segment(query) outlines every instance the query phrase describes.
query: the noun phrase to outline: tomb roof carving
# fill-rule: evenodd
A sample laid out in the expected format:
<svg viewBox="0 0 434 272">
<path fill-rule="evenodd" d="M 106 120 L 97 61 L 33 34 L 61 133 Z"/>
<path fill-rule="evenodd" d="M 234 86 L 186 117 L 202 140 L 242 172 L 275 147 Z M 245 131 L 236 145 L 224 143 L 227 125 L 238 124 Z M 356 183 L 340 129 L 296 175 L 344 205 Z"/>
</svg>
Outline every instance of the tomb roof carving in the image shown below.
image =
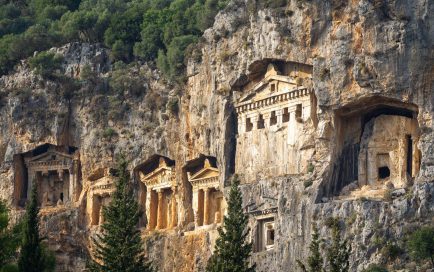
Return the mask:
<svg viewBox="0 0 434 272">
<path fill-rule="evenodd" d="M 280 72 L 276 69 L 274 65 L 270 64 L 265 74 L 263 79 L 245 91 L 246 93 L 237 100 L 236 107 L 237 113 L 254 110 L 264 107 L 303 97 L 304 96 L 309 96 L 313 91 L 311 88 L 301 85 L 297 78 L 280 74 Z M 302 80 L 310 80 L 310 78 L 305 78 Z"/>
<path fill-rule="evenodd" d="M 139 171 L 140 180 L 144 183 L 149 187 L 155 188 L 165 188 L 172 187 L 176 186 L 175 166 L 175 162 L 166 157 L 159 155 L 154 155 L 146 161 L 135 169 Z"/>
<path fill-rule="evenodd" d="M 28 158 L 26 160 L 26 165 L 31 168 L 37 170 L 56 170 L 60 168 L 68 168 L 72 166 L 75 159 L 73 155 L 68 154 L 57 151 L 53 149 L 49 149 L 46 153 L 41 154 L 34 157 Z"/>
<path fill-rule="evenodd" d="M 219 171 L 217 167 L 216 158 L 202 155 L 200 157 L 187 163 L 187 168 L 188 178 L 191 184 L 196 187 L 218 187 L 219 181 Z"/>
</svg>

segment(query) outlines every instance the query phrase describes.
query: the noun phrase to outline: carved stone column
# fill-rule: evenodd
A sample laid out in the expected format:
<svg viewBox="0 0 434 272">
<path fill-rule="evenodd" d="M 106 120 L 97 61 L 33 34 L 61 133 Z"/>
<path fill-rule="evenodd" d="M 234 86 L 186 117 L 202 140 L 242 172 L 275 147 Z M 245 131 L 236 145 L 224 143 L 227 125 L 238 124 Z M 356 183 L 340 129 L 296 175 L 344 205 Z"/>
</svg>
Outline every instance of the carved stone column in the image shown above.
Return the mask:
<svg viewBox="0 0 434 272">
<path fill-rule="evenodd" d="M 74 173 L 74 169 L 72 166 L 69 170 L 69 189 L 68 198 L 69 202 L 73 203 L 75 199 L 75 184 Z"/>
<path fill-rule="evenodd" d="M 270 127 L 270 125 L 271 113 L 265 113 L 263 114 L 264 128 L 269 129 Z"/>
<path fill-rule="evenodd" d="M 258 123 L 259 115 L 255 114 L 257 115 L 251 117 L 251 122 L 253 125 L 252 131 L 255 130 L 259 129 L 258 128 Z"/>
<path fill-rule="evenodd" d="M 157 222 L 156 229 L 162 229 L 163 227 L 163 215 L 164 217 L 163 210 L 163 193 L 162 189 L 158 189 L 157 191 L 158 195 L 158 203 L 157 218 Z"/>
<path fill-rule="evenodd" d="M 177 209 L 176 192 L 176 188 L 173 188 L 172 191 L 171 209 L 171 221 L 170 228 L 175 228 L 177 225 Z"/>
<path fill-rule="evenodd" d="M 278 109 L 277 111 L 276 109 L 277 125 L 279 127 L 281 127 L 283 122 L 283 111 L 282 109 Z"/>
<path fill-rule="evenodd" d="M 34 184 L 36 178 L 37 172 L 35 172 L 29 169 L 28 172 L 28 178 L 27 195 L 27 200 L 29 200 L 31 195 L 32 187 Z"/>
<path fill-rule="evenodd" d="M 148 186 L 146 194 L 146 203 L 145 205 L 147 221 L 147 229 L 150 230 L 154 227 L 153 226 L 152 220 L 153 222 L 153 216 L 151 207 L 152 203 L 151 203 L 153 199 L 152 198 L 152 190 Z"/>
<path fill-rule="evenodd" d="M 296 116 L 296 107 L 292 107 L 287 110 L 289 110 L 290 118 L 289 116 L 288 137 L 288 144 L 290 145 L 294 145 L 295 143 L 296 132 L 297 126 L 297 122 L 295 118 Z"/>
<path fill-rule="evenodd" d="M 206 188 L 205 190 L 204 188 L 204 220 L 203 225 L 209 225 L 210 223 L 210 203 L 210 188 Z"/>
<path fill-rule="evenodd" d="M 246 119 L 247 119 L 245 115 L 239 115 L 238 118 L 238 134 L 242 134 L 246 131 L 245 130 L 247 124 L 246 123 Z"/>
</svg>

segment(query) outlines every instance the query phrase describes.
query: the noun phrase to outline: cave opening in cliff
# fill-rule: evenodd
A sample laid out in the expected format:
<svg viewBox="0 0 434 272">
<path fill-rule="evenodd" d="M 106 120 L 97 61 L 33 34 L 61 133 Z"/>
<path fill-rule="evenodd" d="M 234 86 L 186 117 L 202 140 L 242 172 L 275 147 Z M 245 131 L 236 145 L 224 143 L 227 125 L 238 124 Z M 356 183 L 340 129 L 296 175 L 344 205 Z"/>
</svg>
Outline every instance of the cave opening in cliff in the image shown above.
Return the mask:
<svg viewBox="0 0 434 272">
<path fill-rule="evenodd" d="M 42 207 L 54 206 L 68 204 L 77 200 L 82 188 L 81 181 L 81 170 L 79 154 L 77 147 L 65 146 L 58 146 L 50 144 L 44 144 L 26 152 L 14 155 L 13 161 L 14 169 L 14 204 L 18 207 L 24 207 L 27 200 L 30 195 L 32 186 L 37 186 L 38 190 L 38 201 Z"/>
<path fill-rule="evenodd" d="M 418 174 L 420 165 L 420 152 L 417 146 L 419 137 L 418 123 L 417 119 L 418 109 L 416 105 L 389 98 L 378 96 L 373 96 L 344 106 L 335 111 L 336 146 L 335 153 L 335 158 L 329 182 L 323 185 L 321 196 L 330 197 L 340 195 L 342 190 L 345 194 L 352 193 L 342 189 L 353 183 L 359 188 L 366 185 L 375 187 L 386 186 L 385 181 L 395 188 L 404 188 Z"/>
</svg>

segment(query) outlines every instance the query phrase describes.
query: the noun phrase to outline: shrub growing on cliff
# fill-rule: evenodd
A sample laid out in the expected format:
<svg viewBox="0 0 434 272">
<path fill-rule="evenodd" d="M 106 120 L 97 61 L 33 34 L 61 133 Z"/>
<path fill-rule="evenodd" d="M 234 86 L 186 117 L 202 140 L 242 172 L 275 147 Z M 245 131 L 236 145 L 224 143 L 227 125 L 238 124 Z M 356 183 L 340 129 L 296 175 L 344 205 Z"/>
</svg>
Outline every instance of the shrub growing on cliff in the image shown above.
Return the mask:
<svg viewBox="0 0 434 272">
<path fill-rule="evenodd" d="M 323 271 L 323 259 L 321 255 L 320 250 L 321 240 L 319 236 L 318 228 L 314 224 L 313 228 L 312 239 L 311 243 L 309 247 L 310 251 L 310 255 L 307 260 L 308 268 L 299 260 L 297 260 L 297 263 L 302 270 L 304 272 L 318 272 Z"/>
<path fill-rule="evenodd" d="M 331 245 L 327 248 L 327 252 L 326 254 L 330 272 L 349 272 L 349 259 L 351 251 L 351 247 L 346 239 L 343 240 L 341 236 L 339 222 L 336 218 L 333 223 L 329 226 L 332 232 L 332 238 Z"/>
<path fill-rule="evenodd" d="M 310 247 L 310 255 L 307 261 L 309 268 L 307 268 L 301 261 L 297 260 L 297 263 L 301 269 L 305 272 L 349 272 L 349 259 L 351 251 L 351 247 L 346 239 L 342 239 L 340 231 L 340 227 L 339 220 L 336 218 L 330 217 L 325 220 L 325 225 L 330 228 L 332 233 L 331 237 L 331 241 L 319 238 L 318 230 L 314 228 L 312 236 L 312 241 Z M 323 258 L 320 252 L 320 247 L 321 241 L 324 241 L 326 254 L 326 267 L 324 267 Z"/>
<path fill-rule="evenodd" d="M 243 213 L 242 206 L 242 196 L 239 187 L 239 180 L 237 176 L 235 176 L 232 182 L 228 203 L 228 215 L 224 217 L 223 226 L 218 228 L 219 236 L 216 242 L 214 254 L 209 261 L 206 270 L 210 272 L 242 272 L 255 271 L 255 265 L 251 266 L 249 264 L 249 260 L 252 250 L 252 244 L 247 242 L 246 239 L 249 233 L 250 229 L 247 228 L 248 216 Z"/>
<path fill-rule="evenodd" d="M 19 233 L 20 229 L 20 225 L 17 225 L 11 228 L 9 225 L 10 224 L 9 215 L 9 211 L 5 203 L 0 199 L 0 271 L 8 271 L 7 268 L 11 269 L 11 263 L 15 261 L 16 252 L 20 243 L 20 238 Z"/>
<path fill-rule="evenodd" d="M 89 267 L 90 271 L 101 272 L 144 272 L 153 271 L 151 267 L 150 263 L 146 263 L 143 254 L 143 247 L 140 232 L 137 227 L 141 213 L 137 202 L 134 197 L 132 189 L 129 184 L 130 176 L 127 169 L 127 161 L 122 157 L 118 159 L 116 189 L 112 196 L 112 200 L 108 206 L 103 208 L 103 212 L 104 222 L 101 226 L 102 230 L 101 234 L 97 234 L 97 238 L 93 240 L 95 249 L 94 254 L 95 260 L 90 261 Z"/>
<path fill-rule="evenodd" d="M 54 257 L 41 242 L 42 240 L 39 235 L 39 209 L 37 201 L 37 186 L 33 186 L 31 193 L 30 200 L 27 205 L 23 228 L 23 237 L 18 265 L 20 272 L 43 272 L 54 271 L 55 263 Z"/>
<path fill-rule="evenodd" d="M 63 57 L 59 55 L 52 52 L 42 52 L 29 59 L 29 64 L 32 69 L 35 69 L 36 73 L 37 73 L 44 77 L 52 77 L 56 71 L 60 69 L 63 61 Z"/>
<path fill-rule="evenodd" d="M 362 271 L 365 272 L 388 272 L 388 270 L 381 266 L 376 264 L 372 264 L 370 265 L 364 270 Z"/>
<path fill-rule="evenodd" d="M 409 236 L 408 243 L 408 249 L 411 256 L 416 260 L 425 260 L 429 259 L 433 268 L 434 268 L 434 227 L 424 227 L 414 232 L 414 233 Z"/>
</svg>

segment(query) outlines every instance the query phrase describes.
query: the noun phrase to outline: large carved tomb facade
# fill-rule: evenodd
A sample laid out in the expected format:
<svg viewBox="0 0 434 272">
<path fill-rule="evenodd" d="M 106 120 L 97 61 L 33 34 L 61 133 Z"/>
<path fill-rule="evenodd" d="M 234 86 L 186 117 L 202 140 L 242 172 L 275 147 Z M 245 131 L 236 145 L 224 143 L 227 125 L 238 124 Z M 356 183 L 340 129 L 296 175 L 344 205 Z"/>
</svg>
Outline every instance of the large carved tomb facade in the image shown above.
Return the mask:
<svg viewBox="0 0 434 272">
<path fill-rule="evenodd" d="M 111 196 L 115 189 L 115 170 L 111 168 L 99 168 L 93 173 L 88 178 L 90 183 L 90 187 L 87 196 L 87 210 L 86 210 L 88 221 L 91 226 L 96 226 L 101 225 L 104 221 L 103 212 L 103 208 L 109 204 L 111 200 Z"/>
<path fill-rule="evenodd" d="M 145 203 L 146 211 L 147 229 L 150 230 L 174 229 L 178 224 L 178 212 L 177 187 L 175 169 L 175 161 L 163 156 L 158 155 L 154 155 L 140 166 L 139 174 L 141 183 L 143 184 L 141 191 L 142 204 Z"/>
<path fill-rule="evenodd" d="M 14 173 L 15 175 L 14 198 L 16 205 L 23 206 L 28 197 L 30 196 L 33 186 L 37 186 L 38 196 L 38 201 L 41 207 L 51 207 L 73 203 L 78 200 L 82 188 L 81 179 L 79 155 L 75 148 L 64 146 L 57 146 L 46 144 L 33 149 L 34 150 L 21 154 L 17 154 L 14 158 Z"/>
<path fill-rule="evenodd" d="M 273 177 L 288 174 L 298 174 L 306 171 L 308 159 L 314 152 L 313 148 L 308 147 L 308 135 L 307 131 L 314 123 L 316 119 L 315 97 L 311 85 L 311 77 L 312 67 L 308 65 L 289 63 L 282 66 L 283 74 L 278 69 L 276 65 L 269 64 L 266 72 L 260 80 L 253 81 L 241 88 L 242 94 L 237 100 L 235 107 L 238 121 L 238 129 L 235 166 L 235 172 L 242 175 L 244 181 L 252 181 L 257 179 L 258 172 L 267 177 Z"/>
<path fill-rule="evenodd" d="M 201 156 L 197 159 L 188 162 L 186 166 L 188 179 L 192 187 L 192 206 L 194 214 L 195 228 L 215 224 L 220 224 L 222 221 L 226 205 L 224 199 L 223 193 L 219 190 L 219 175 L 220 173 L 217 167 L 217 163 L 214 157 Z"/>
</svg>

